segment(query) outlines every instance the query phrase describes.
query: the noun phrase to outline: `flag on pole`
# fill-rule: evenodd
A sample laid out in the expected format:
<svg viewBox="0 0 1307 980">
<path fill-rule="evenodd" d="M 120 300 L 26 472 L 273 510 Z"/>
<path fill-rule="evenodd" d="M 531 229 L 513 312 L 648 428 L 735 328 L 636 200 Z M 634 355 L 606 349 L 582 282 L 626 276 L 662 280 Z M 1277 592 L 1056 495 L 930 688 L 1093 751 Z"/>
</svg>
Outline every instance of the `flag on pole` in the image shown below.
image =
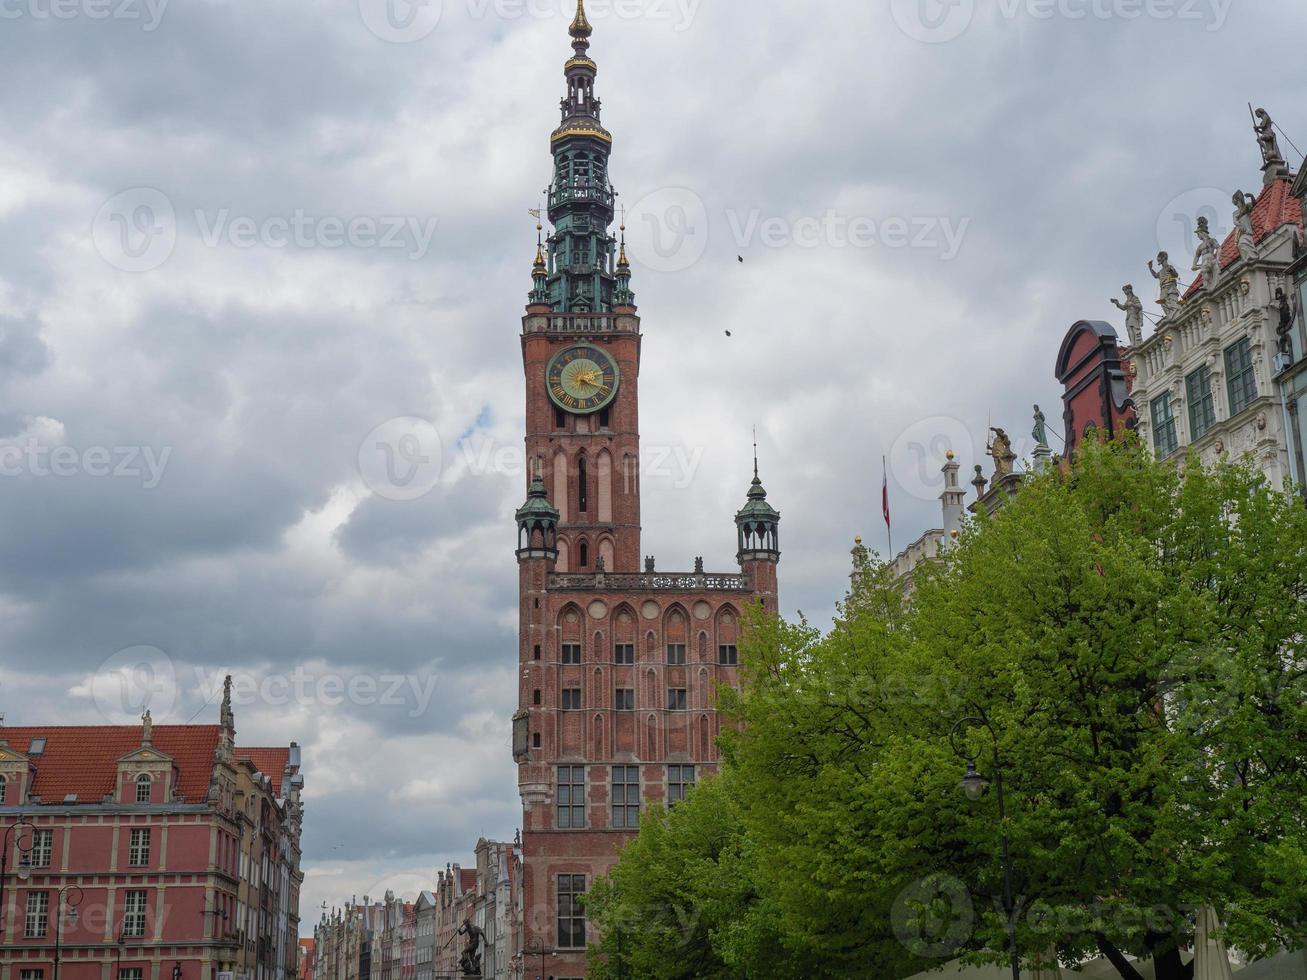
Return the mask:
<svg viewBox="0 0 1307 980">
<path fill-rule="evenodd" d="M 890 557 L 893 556 L 891 515 L 888 492 L 888 482 L 886 461 L 884 456 L 882 456 L 883 477 L 882 492 L 882 505 L 883 515 L 887 529 L 887 539 Z"/>
</svg>

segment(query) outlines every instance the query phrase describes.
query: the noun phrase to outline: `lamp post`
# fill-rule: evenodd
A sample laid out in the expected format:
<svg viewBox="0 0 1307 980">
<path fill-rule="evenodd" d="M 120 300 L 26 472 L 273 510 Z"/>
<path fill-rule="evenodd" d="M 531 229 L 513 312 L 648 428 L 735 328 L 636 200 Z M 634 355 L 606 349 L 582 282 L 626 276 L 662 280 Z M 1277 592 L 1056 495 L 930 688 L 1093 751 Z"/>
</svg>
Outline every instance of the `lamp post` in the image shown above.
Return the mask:
<svg viewBox="0 0 1307 980">
<path fill-rule="evenodd" d="M 1001 834 L 1001 852 L 1003 871 L 1003 907 L 1005 912 L 1011 964 L 1012 980 L 1020 980 L 1020 960 L 1017 942 L 1011 879 L 1010 843 L 1006 820 L 1005 802 L 997 737 L 986 719 L 975 717 L 959 719 L 950 732 L 949 740 L 954 753 L 966 762 L 966 773 L 958 786 L 970 802 L 980 801 L 990 782 L 977 770 L 976 757 L 959 744 L 957 737 L 963 726 L 983 727 L 990 734 L 993 745 L 993 772 Z"/>
<path fill-rule="evenodd" d="M 15 843 L 21 856 L 17 876 L 20 881 L 25 881 L 29 876 L 28 856 L 32 850 L 31 825 L 24 817 L 20 817 L 15 823 L 6 828 L 3 838 L 3 851 L 0 855 L 0 946 L 4 945 L 7 936 L 8 908 L 6 903 L 5 888 L 8 876 L 8 865 L 11 847 Z"/>
<path fill-rule="evenodd" d="M 118 980 L 122 975 L 121 959 L 126 944 L 125 921 L 121 926 L 116 942 L 116 964 L 114 980 Z"/>
<path fill-rule="evenodd" d="M 59 974 L 62 942 L 63 910 L 66 903 L 69 909 L 68 916 L 70 925 L 76 926 L 78 916 L 77 909 L 81 903 L 83 894 L 79 886 L 72 884 L 61 887 L 57 894 L 55 951 L 54 953 L 53 980 L 59 980 Z"/>
</svg>

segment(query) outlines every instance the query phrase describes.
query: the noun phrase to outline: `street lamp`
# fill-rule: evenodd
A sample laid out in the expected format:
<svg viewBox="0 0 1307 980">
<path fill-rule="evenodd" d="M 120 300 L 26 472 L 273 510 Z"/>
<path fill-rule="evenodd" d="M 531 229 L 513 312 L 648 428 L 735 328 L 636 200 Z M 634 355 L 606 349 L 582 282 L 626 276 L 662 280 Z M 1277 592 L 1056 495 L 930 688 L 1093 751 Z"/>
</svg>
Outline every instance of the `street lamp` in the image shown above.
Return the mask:
<svg viewBox="0 0 1307 980">
<path fill-rule="evenodd" d="M 16 843 L 20 856 L 17 876 L 20 881 L 28 881 L 30 864 L 28 857 L 32 849 L 31 825 L 25 817 L 20 817 L 15 823 L 6 828 L 3 838 L 3 851 L 0 855 L 0 944 L 2 946 L 7 936 L 8 910 L 5 895 L 5 887 L 8 876 L 8 863 L 12 844 Z"/>
<path fill-rule="evenodd" d="M 974 717 L 959 719 L 949 734 L 950 744 L 955 754 L 966 762 L 966 772 L 958 786 L 969 801 L 980 801 L 988 787 L 989 782 L 979 771 L 976 764 L 976 757 L 959 744 L 957 737 L 963 726 L 981 727 L 989 732 L 993 745 L 993 772 L 1001 834 L 1001 851 L 1003 870 L 1003 907 L 1005 912 L 1011 962 L 1012 980 L 1020 980 L 1020 960 L 1017 943 L 1011 880 L 1010 844 L 1007 825 L 1001 766 L 999 758 L 997 737 L 986 719 Z"/>
<path fill-rule="evenodd" d="M 121 961 L 123 952 L 126 944 L 125 920 L 120 929 L 116 942 L 116 967 L 114 980 L 118 980 L 122 975 Z"/>
<path fill-rule="evenodd" d="M 59 980 L 59 974 L 62 940 L 63 910 L 67 904 L 69 924 L 75 928 L 78 917 L 77 908 L 81 903 L 83 896 L 82 890 L 76 884 L 68 884 L 59 889 L 57 896 L 56 919 L 56 936 L 53 972 L 53 980 Z"/>
</svg>

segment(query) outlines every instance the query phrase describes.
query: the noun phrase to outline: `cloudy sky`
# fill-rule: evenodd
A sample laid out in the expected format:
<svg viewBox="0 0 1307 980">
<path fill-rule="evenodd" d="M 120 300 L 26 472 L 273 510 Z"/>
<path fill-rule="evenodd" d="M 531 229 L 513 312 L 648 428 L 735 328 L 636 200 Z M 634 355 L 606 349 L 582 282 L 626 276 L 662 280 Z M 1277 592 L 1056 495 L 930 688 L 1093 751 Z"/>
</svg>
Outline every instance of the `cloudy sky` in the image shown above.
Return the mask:
<svg viewBox="0 0 1307 980">
<path fill-rule="evenodd" d="M 0 0 L 0 507 L 0 707 L 11 724 L 120 722 L 133 712 L 132 686 L 155 689 L 155 721 L 216 720 L 217 677 L 236 672 L 240 741 L 306 746 L 306 922 L 323 901 L 420 887 L 448 860 L 469 860 L 478 835 L 511 837 L 519 821 L 508 731 L 515 695 L 514 507 L 523 499 L 520 322 L 535 239 L 530 216 L 549 177 L 548 134 L 557 121 L 571 0 Z M 666 569 L 733 565 L 733 512 L 744 500 L 755 424 L 765 482 L 782 515 L 783 610 L 825 622 L 843 588 L 853 535 L 881 544 L 881 454 L 888 455 L 897 544 L 938 522 L 938 457 L 951 444 L 969 475 L 992 419 L 1026 452 L 1034 402 L 1061 431 L 1053 361 L 1063 332 L 1078 318 L 1120 319 L 1108 300 L 1125 281 L 1154 297 L 1144 261 L 1166 246 L 1188 263 L 1194 213 L 1229 228 L 1231 192 L 1261 186 L 1247 103 L 1264 104 L 1297 145 L 1307 147 L 1301 50 L 1307 12 L 1300 0 L 895 0 L 836 4 L 731 0 L 590 0 L 605 122 L 616 137 L 612 175 L 627 207 L 645 342 L 642 368 L 645 549 Z"/>
</svg>

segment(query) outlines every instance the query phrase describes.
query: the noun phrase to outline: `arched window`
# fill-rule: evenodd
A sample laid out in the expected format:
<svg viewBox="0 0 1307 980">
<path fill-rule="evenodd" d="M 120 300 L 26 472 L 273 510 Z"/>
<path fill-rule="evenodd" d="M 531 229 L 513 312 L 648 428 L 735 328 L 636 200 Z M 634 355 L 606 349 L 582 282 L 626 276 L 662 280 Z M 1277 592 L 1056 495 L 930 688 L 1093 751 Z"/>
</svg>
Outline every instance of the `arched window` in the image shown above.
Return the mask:
<svg viewBox="0 0 1307 980">
<path fill-rule="evenodd" d="M 578 567 L 583 569 L 588 567 L 589 563 L 588 543 L 584 540 L 579 543 L 579 563 Z"/>
<path fill-rule="evenodd" d="M 143 773 L 136 778 L 136 803 L 147 803 L 151 802 L 152 790 L 152 781 L 150 775 Z"/>
</svg>

